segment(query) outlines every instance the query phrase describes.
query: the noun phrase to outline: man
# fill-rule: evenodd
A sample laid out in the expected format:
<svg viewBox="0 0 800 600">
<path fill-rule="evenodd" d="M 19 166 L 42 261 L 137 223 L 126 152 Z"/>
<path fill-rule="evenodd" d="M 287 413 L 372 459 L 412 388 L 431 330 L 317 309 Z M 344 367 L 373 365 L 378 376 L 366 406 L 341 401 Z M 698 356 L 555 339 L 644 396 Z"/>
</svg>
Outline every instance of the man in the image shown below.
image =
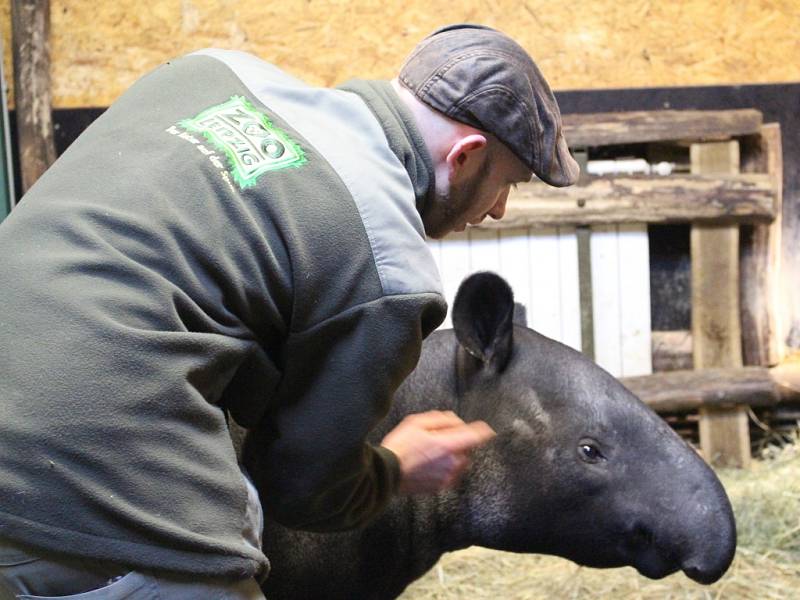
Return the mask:
<svg viewBox="0 0 800 600">
<path fill-rule="evenodd" d="M 207 49 L 167 64 L 140 80 L 99 118 L 37 183 L 0 229 L 2 301 L 0 318 L 0 588 L 7 594 L 68 595 L 94 590 L 97 598 L 260 598 L 255 579 L 269 567 L 259 545 L 261 509 L 288 526 L 322 531 L 358 527 L 378 514 L 394 493 L 434 493 L 454 484 L 468 464 L 470 451 L 493 437 L 486 423 L 465 423 L 449 412 L 408 417 L 375 448 L 364 438 L 388 410 L 393 392 L 417 363 L 422 339 L 440 324 L 447 310 L 425 235 L 436 237 L 503 214 L 510 186 L 536 175 L 555 185 L 571 185 L 578 173 L 560 131 L 560 114 L 548 86 L 525 51 L 506 36 L 488 28 L 459 24 L 440 30 L 419 44 L 393 83 L 354 81 L 335 90 L 311 88 L 247 54 Z M 252 471 L 261 499 L 238 466 L 225 417 L 254 430 Z"/>
</svg>

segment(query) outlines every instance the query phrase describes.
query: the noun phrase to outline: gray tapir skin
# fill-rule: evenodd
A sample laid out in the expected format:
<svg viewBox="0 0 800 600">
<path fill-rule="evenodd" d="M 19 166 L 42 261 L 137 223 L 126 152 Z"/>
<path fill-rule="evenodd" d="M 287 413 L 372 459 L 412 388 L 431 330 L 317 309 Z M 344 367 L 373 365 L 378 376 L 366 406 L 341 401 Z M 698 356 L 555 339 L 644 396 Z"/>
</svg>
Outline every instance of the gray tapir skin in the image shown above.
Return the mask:
<svg viewBox="0 0 800 600">
<path fill-rule="evenodd" d="M 512 322 L 513 298 L 507 283 L 494 274 L 482 273 L 468 278 L 461 286 L 454 307 L 454 331 L 435 332 L 425 343 L 418 367 L 397 393 L 392 410 L 372 439 L 377 442 L 406 414 L 433 409 L 453 410 L 465 420 L 484 419 L 497 431 L 497 438 L 475 453 L 473 463 L 457 489 L 432 496 L 396 497 L 383 516 L 363 530 L 323 535 L 289 530 L 268 519 L 264 531 L 265 552 L 272 562 L 272 573 L 262 586 L 268 599 L 392 599 L 433 566 L 443 553 L 475 545 L 508 551 L 557 555 L 591 567 L 631 566 L 647 577 L 659 578 L 679 570 L 700 583 L 712 583 L 726 571 L 735 553 L 736 533 L 731 505 L 718 479 L 697 454 L 654 413 L 610 375 L 576 351 Z M 258 434 L 246 443 L 244 461 L 257 470 Z"/>
</svg>

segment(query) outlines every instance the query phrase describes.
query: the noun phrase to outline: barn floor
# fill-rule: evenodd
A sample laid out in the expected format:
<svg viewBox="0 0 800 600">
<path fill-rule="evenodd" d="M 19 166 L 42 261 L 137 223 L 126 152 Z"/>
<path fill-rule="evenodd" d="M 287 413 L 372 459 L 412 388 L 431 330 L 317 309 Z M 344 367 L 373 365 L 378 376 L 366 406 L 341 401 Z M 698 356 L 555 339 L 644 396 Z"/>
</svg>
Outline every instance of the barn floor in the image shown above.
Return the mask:
<svg viewBox="0 0 800 600">
<path fill-rule="evenodd" d="M 724 577 L 711 587 L 696 584 L 680 573 L 658 581 L 646 579 L 630 568 L 610 570 L 585 569 L 563 559 L 543 556 L 510 554 L 481 548 L 472 548 L 446 555 L 433 570 L 406 590 L 400 600 L 555 600 L 577 599 L 584 600 L 664 600 L 675 599 L 786 600 L 800 598 L 800 443 L 796 442 L 780 448 L 772 446 L 765 449 L 749 471 L 721 471 L 719 475 L 732 501 L 736 516 L 739 540 L 737 554 L 733 564 Z"/>
</svg>

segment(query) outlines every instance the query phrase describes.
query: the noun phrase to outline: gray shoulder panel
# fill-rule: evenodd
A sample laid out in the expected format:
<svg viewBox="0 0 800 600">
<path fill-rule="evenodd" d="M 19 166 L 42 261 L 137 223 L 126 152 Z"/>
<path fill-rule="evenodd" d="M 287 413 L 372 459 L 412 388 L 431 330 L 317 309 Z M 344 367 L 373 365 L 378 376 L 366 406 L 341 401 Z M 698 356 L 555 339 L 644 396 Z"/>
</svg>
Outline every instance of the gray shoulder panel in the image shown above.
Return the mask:
<svg viewBox="0 0 800 600">
<path fill-rule="evenodd" d="M 354 94 L 339 90 L 311 87 L 252 55 L 235 51 L 208 49 L 195 53 L 215 58 L 226 64 L 259 100 L 287 122 L 317 149 L 339 175 L 353 198 L 369 238 L 384 294 L 402 294 L 428 292 L 442 293 L 442 287 L 432 255 L 426 243 L 423 225 L 415 206 L 414 193 L 407 172 L 389 146 L 381 126 L 367 106 Z"/>
</svg>

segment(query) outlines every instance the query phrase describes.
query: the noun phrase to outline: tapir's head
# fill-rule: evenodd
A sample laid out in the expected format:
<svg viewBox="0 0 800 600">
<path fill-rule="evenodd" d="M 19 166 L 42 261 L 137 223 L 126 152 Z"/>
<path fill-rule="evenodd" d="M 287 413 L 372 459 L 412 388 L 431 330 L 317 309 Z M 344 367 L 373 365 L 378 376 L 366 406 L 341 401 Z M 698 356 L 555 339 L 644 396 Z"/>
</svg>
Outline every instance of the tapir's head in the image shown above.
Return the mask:
<svg viewBox="0 0 800 600">
<path fill-rule="evenodd" d="M 475 465 L 465 481 L 464 502 L 470 502 L 469 543 L 513 551 L 549 553 L 592 567 L 632 566 L 648 577 L 659 578 L 679 570 L 700 583 L 716 581 L 730 565 L 736 546 L 735 524 L 730 503 L 717 477 L 704 461 L 658 416 L 605 371 L 579 353 L 522 326 L 512 324 L 513 298 L 507 283 L 495 274 L 480 273 L 463 282 L 454 305 L 453 320 L 459 347 L 456 354 L 459 411 L 465 419 L 486 419 L 499 434 L 495 440 L 475 456 Z"/>
</svg>

